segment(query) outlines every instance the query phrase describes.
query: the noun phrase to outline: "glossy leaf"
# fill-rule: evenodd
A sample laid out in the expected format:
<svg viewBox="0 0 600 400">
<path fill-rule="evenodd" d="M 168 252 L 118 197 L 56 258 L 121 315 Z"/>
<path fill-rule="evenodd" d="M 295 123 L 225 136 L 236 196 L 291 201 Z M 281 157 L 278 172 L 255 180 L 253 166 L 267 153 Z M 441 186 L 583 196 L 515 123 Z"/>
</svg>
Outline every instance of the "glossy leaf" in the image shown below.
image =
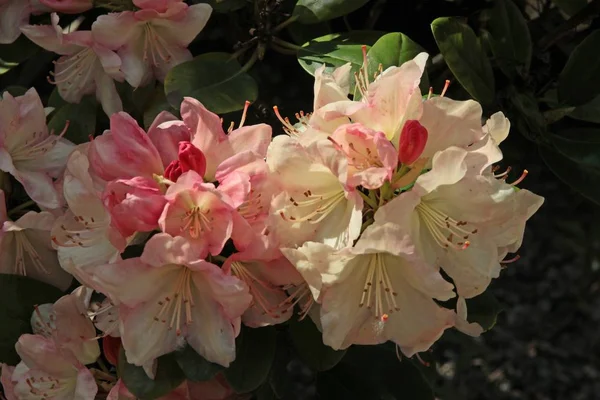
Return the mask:
<svg viewBox="0 0 600 400">
<path fill-rule="evenodd" d="M 490 42 L 496 61 L 507 76 L 513 77 L 517 74 L 522 76 L 527 74 L 530 66 L 532 54 L 532 42 L 531 37 L 527 23 L 519 8 L 514 4 L 512 0 L 496 0 L 495 6 L 490 10 L 489 14 L 488 29 L 491 35 Z"/>
<path fill-rule="evenodd" d="M 478 39 L 472 29 L 466 24 L 456 19 L 443 17 L 436 19 L 432 24 L 432 31 L 439 48 L 449 68 L 460 83 L 475 99 L 484 104 L 489 104 L 494 101 L 495 91 L 495 84 L 494 77 L 490 62 L 484 53 Z"/>
<path fill-rule="evenodd" d="M 89 136 L 94 135 L 96 127 L 97 107 L 96 99 L 92 96 L 86 96 L 77 104 L 66 103 L 61 107 L 54 111 L 48 124 L 48 129 L 55 132 L 57 134 L 62 132 L 68 121 L 69 124 L 64 137 L 76 144 L 80 144 L 89 141 Z"/>
<path fill-rule="evenodd" d="M 174 109 L 178 109 L 184 96 L 189 96 L 197 99 L 212 112 L 220 114 L 239 110 L 243 108 L 246 100 L 255 101 L 258 95 L 258 87 L 253 78 L 244 71 L 238 62 L 226 53 L 207 53 L 196 57 L 192 60 L 178 65 L 170 70 L 164 82 L 165 93 L 168 101 Z"/>
<path fill-rule="evenodd" d="M 373 45 L 368 52 L 369 71 L 376 71 L 381 64 L 383 70 L 393 66 L 399 66 L 406 62 L 411 60 L 421 53 L 426 51 L 422 47 L 407 36 L 402 33 L 397 32 L 393 32 L 380 37 Z M 427 92 L 429 88 L 429 81 L 426 71 L 422 77 L 421 86 L 421 90 Z"/>
<path fill-rule="evenodd" d="M 47 303 L 52 303 L 59 299 L 63 294 L 59 289 L 45 283 L 29 278 L 16 275 L 0 274 L 0 363 L 6 363 L 10 365 L 15 365 L 19 362 L 19 358 L 15 351 L 14 347 L 20 335 L 27 333 L 31 333 L 30 319 L 34 310 L 34 306 Z"/>
<path fill-rule="evenodd" d="M 207 381 L 213 378 L 216 374 L 224 369 L 223 366 L 208 361 L 194 350 L 191 346 L 187 345 L 187 346 L 173 354 L 179 366 L 187 379 L 197 382 Z"/>
<path fill-rule="evenodd" d="M 296 321 L 292 322 L 288 331 L 293 345 L 297 351 L 299 356 L 308 366 L 317 371 L 324 371 L 333 368 L 344 356 L 346 352 L 345 350 L 338 351 L 334 350 L 330 347 L 323 344 L 322 335 L 310 318 L 306 318 L 301 321 Z"/>
<path fill-rule="evenodd" d="M 466 300 L 468 313 L 467 318 L 469 322 L 475 322 L 482 326 L 483 330 L 490 330 L 496 323 L 498 314 L 504 310 L 496 298 L 488 290 L 482 294 L 473 298 Z"/>
<path fill-rule="evenodd" d="M 596 123 L 600 123 L 600 96 L 593 98 L 590 102 L 577 107 L 569 114 L 569 117 L 579 120 Z"/>
<path fill-rule="evenodd" d="M 600 30 L 596 30 L 588 35 L 572 52 L 564 68 L 560 74 L 558 82 L 558 98 L 561 103 L 578 106 L 587 103 L 596 97 L 600 92 L 600 58 L 589 55 L 596 54 L 600 46 Z"/>
<path fill-rule="evenodd" d="M 298 0 L 293 12 L 293 16 L 297 17 L 299 22 L 306 24 L 312 24 L 329 20 L 346 15 L 347 14 L 356 10 L 366 4 L 370 0 Z"/>
<path fill-rule="evenodd" d="M 273 326 L 261 328 L 249 328 L 243 327 L 236 341 L 236 358 L 224 372 L 225 377 L 233 389 L 239 393 L 246 393 L 255 390 L 267 380 L 275 354 L 277 332 Z"/>
<path fill-rule="evenodd" d="M 583 164 L 580 164 L 566 157 L 560 153 L 550 148 L 544 147 L 540 147 L 540 153 L 543 160 L 549 168 L 558 178 L 578 192 L 586 198 L 600 205 L 600 171 L 594 168 L 589 167 Z"/>
<path fill-rule="evenodd" d="M 369 49 L 382 35 L 382 32 L 372 31 L 354 31 L 349 33 L 343 34 L 338 33 L 324 36 L 314 39 L 303 45 L 302 49 L 298 51 L 298 61 L 303 68 L 312 75 L 314 75 L 315 70 L 324 64 L 331 70 L 350 62 L 354 71 L 358 70 L 363 62 L 362 45 L 367 45 Z"/>
<path fill-rule="evenodd" d="M 422 375 L 408 359 L 401 361 L 397 358 L 393 345 L 380 345 L 378 346 L 352 346 L 342 361 L 334 368 L 318 375 L 317 384 L 317 389 L 321 398 L 359 398 L 399 400 L 409 399 L 414 400 L 434 400 L 433 391 Z"/>
<path fill-rule="evenodd" d="M 306 25 L 296 22 L 288 26 L 287 30 L 294 42 L 300 45 L 302 45 L 313 39 L 323 36 L 327 35 L 332 34 L 332 30 L 329 22 L 324 22 L 310 25 Z"/>
<path fill-rule="evenodd" d="M 580 165 L 597 169 L 600 173 L 600 129 L 583 128 L 581 129 L 574 129 L 562 131 L 558 134 L 550 134 L 546 136 L 558 152 Z"/>
<path fill-rule="evenodd" d="M 149 378 L 143 368 L 127 363 L 124 349 L 122 348 L 119 354 L 118 367 L 117 365 L 118 374 L 129 391 L 142 400 L 151 400 L 159 398 L 170 392 L 181 384 L 184 379 L 184 375 L 177 363 L 173 354 L 164 355 L 157 359 L 157 366 L 155 380 Z"/>
</svg>

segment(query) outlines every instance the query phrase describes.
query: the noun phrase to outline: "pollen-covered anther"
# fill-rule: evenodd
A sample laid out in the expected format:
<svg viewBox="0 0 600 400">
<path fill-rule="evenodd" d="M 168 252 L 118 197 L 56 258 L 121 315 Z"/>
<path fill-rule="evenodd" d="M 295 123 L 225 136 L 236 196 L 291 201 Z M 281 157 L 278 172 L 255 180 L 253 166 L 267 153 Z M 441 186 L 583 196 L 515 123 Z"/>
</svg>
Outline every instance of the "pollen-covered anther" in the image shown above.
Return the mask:
<svg viewBox="0 0 600 400">
<path fill-rule="evenodd" d="M 374 309 L 374 313 L 375 319 L 385 322 L 393 312 L 400 310 L 395 298 L 397 294 L 393 289 L 391 280 L 385 264 L 381 255 L 377 254 L 370 257 L 364 286 L 359 304 L 359 308 L 366 305 L 367 309 Z"/>
<path fill-rule="evenodd" d="M 443 213 L 436 208 L 429 205 L 425 202 L 421 202 L 417 207 L 420 216 L 424 224 L 429 230 L 437 244 L 444 248 L 451 248 L 459 250 L 466 250 L 471 244 L 469 238 L 478 232 L 477 228 L 471 229 L 468 227 L 469 223 L 465 221 L 458 221 Z"/>
</svg>

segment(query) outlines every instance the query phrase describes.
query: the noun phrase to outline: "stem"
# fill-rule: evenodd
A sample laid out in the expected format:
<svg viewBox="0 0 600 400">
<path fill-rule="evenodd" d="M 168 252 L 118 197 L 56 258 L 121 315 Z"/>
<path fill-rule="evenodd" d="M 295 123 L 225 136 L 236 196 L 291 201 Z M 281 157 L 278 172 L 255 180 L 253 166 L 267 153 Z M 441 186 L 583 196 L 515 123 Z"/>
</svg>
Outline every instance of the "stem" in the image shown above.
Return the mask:
<svg viewBox="0 0 600 400">
<path fill-rule="evenodd" d="M 288 42 L 276 37 L 272 37 L 272 42 L 278 45 L 279 46 L 292 50 L 298 51 L 302 49 L 302 47 L 289 42 Z"/>
<path fill-rule="evenodd" d="M 284 28 L 286 27 L 297 20 L 298 18 L 298 16 L 291 16 L 291 17 L 281 23 L 274 28 L 273 28 L 272 32 L 275 33 L 276 33 L 280 31 Z"/>
<path fill-rule="evenodd" d="M 253 52 L 253 53 L 251 57 L 241 69 L 240 72 L 241 73 L 247 72 L 251 67 L 255 64 L 259 57 L 258 48 Z"/>
<path fill-rule="evenodd" d="M 378 206 L 376 202 L 375 202 L 368 196 L 359 190 L 358 192 L 366 203 L 374 209 L 377 209 Z"/>
<path fill-rule="evenodd" d="M 35 201 L 31 200 L 30 200 L 26 202 L 21 204 L 22 205 L 17 206 L 9 211 L 8 214 L 11 215 L 16 213 L 20 211 L 36 204 Z"/>
</svg>

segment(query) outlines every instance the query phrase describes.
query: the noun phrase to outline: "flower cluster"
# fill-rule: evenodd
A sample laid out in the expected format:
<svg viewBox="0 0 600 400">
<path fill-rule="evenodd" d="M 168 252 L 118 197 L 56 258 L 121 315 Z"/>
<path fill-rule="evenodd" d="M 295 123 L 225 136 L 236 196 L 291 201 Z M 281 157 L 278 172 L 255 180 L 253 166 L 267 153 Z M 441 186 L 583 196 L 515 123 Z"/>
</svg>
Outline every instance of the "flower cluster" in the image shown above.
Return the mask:
<svg viewBox="0 0 600 400">
<path fill-rule="evenodd" d="M 367 59 L 353 81 L 349 64 L 329 73 L 323 67 L 316 72 L 314 110 L 294 125 L 282 118 L 287 134 L 273 138 L 270 125 L 245 125 L 248 102 L 239 125 L 223 130 L 222 120 L 193 98 L 183 98 L 179 117 L 162 111 L 145 132 L 135 119 L 111 103 L 112 79 L 125 78 L 133 87 L 164 76 L 167 68 L 189 56 L 185 47 L 207 21 L 207 8 L 174 1 L 136 0 L 140 11 L 100 16 L 90 32 L 63 33 L 53 16 L 53 27 L 21 27 L 27 37 L 63 55 L 56 64 L 54 76 L 62 97 L 74 101 L 94 89 L 110 117 L 110 128 L 87 143 L 75 146 L 47 129 L 43 105 L 34 89 L 17 98 L 6 93 L 0 102 L 0 168 L 13 176 L 43 211 L 29 211 L 13 222 L 2 208 L 0 272 L 32 276 L 66 291 L 74 277 L 82 286 L 53 304 L 38 305 L 31 319 L 33 334 L 21 336 L 16 348 L 23 361 L 15 367 L 2 366 L 2 383 L 9 399 L 93 399 L 99 390 L 109 392 L 108 399 L 135 398 L 120 380 L 87 366 L 96 362 L 100 354 L 99 337 L 107 360 L 114 364 L 121 345 L 128 363 L 142 367 L 154 379 L 157 358 L 188 345 L 208 361 L 228 367 L 236 357 L 235 340 L 243 325 L 254 328 L 286 322 L 297 308 L 301 318 L 310 317 L 323 333 L 323 342 L 334 349 L 393 341 L 407 357 L 426 350 L 451 326 L 471 335 L 479 335 L 483 328 L 467 320 L 466 300 L 481 294 L 520 247 L 526 222 L 544 201 L 540 196 L 516 187 L 524 176 L 511 184 L 493 165 L 502 159 L 498 144 L 508 136 L 509 121 L 499 112 L 482 125 L 482 108 L 475 101 L 455 101 L 443 96 L 422 96 L 419 85 L 427 57 L 424 53 L 399 67 L 391 67 L 370 80 Z M 200 384 L 186 381 L 164 399 L 202 399 L 215 390 L 215 398 L 233 398 L 226 381 L 219 375 L 212 381 Z M 348 100 L 351 81 L 356 85 L 354 100 Z M 142 248 L 139 256 L 129 257 L 129 249 Z M 441 304 L 455 298 L 455 309 Z"/>
</svg>

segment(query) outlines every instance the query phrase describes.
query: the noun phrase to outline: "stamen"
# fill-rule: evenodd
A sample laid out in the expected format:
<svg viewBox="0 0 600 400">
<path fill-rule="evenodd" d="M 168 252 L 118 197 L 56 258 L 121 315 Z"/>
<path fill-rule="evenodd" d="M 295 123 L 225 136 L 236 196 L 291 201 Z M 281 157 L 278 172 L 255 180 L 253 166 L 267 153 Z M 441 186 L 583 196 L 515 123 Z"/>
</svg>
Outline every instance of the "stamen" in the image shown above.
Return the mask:
<svg viewBox="0 0 600 400">
<path fill-rule="evenodd" d="M 238 129 L 243 127 L 246 119 L 248 109 L 251 103 L 250 101 L 246 101 L 245 104 L 242 115 L 239 125 Z"/>
<path fill-rule="evenodd" d="M 367 308 L 370 309 L 373 301 L 375 306 L 374 313 L 375 318 L 382 322 L 386 322 L 389 318 L 389 314 L 400 310 L 396 302 L 397 293 L 393 290 L 392 283 L 385 264 L 381 255 L 375 254 L 370 257 L 369 262 L 368 269 L 359 305 L 359 307 L 363 307 L 366 301 Z"/>
<path fill-rule="evenodd" d="M 427 100 L 428 100 L 432 97 L 433 93 L 433 87 L 430 87 L 429 90 Z"/>
<path fill-rule="evenodd" d="M 503 264 L 509 264 L 517 261 L 522 257 L 518 254 L 513 257 L 509 259 L 501 261 L 500 263 Z"/>
<path fill-rule="evenodd" d="M 446 80 L 445 83 L 444 87 L 440 96 L 440 97 L 444 97 L 444 95 L 445 95 L 448 88 L 450 84 L 450 80 Z"/>
<path fill-rule="evenodd" d="M 458 221 L 444 214 L 435 207 L 429 205 L 424 201 L 417 206 L 421 219 L 432 235 L 434 239 L 441 247 L 446 248 L 451 247 L 455 249 L 466 250 L 472 243 L 468 240 L 470 236 L 477 233 L 477 229 L 467 229 L 468 222 L 464 221 Z M 464 242 L 460 241 L 456 243 L 452 240 L 456 237 L 464 240 Z"/>
<path fill-rule="evenodd" d="M 519 184 L 525 179 L 528 174 L 528 170 L 524 169 L 522 174 L 517 180 L 510 184 L 511 186 L 515 186 Z"/>
<path fill-rule="evenodd" d="M 512 168 L 510 165 L 505 171 L 505 172 L 499 174 L 495 174 L 494 177 L 497 178 L 504 178 L 511 172 Z M 497 171 L 500 168 L 498 167 L 494 170 L 493 168 L 493 172 Z"/>
</svg>

